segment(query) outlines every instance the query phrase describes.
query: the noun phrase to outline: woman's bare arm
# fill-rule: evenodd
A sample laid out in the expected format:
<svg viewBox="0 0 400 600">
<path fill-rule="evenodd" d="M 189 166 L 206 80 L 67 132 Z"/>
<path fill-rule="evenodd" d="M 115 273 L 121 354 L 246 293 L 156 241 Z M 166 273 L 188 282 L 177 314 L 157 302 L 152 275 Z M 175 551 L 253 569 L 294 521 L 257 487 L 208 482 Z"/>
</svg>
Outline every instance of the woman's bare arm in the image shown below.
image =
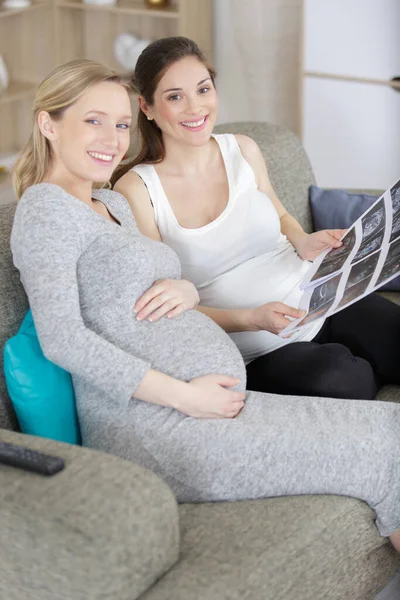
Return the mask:
<svg viewBox="0 0 400 600">
<path fill-rule="evenodd" d="M 124 196 L 128 202 L 130 206 L 140 232 L 144 235 L 156 241 L 161 241 L 161 237 L 157 226 L 155 222 L 154 211 L 147 188 L 143 181 L 137 173 L 133 171 L 129 171 L 115 183 L 114 190 Z"/>
<path fill-rule="evenodd" d="M 294 217 L 289 214 L 277 196 L 272 186 L 265 161 L 260 149 L 254 140 L 244 135 L 235 135 L 238 143 L 244 157 L 252 168 L 254 173 L 258 189 L 269 197 L 275 208 L 280 219 L 282 233 L 286 236 L 291 243 L 296 248 L 299 240 L 308 235 Z"/>
</svg>

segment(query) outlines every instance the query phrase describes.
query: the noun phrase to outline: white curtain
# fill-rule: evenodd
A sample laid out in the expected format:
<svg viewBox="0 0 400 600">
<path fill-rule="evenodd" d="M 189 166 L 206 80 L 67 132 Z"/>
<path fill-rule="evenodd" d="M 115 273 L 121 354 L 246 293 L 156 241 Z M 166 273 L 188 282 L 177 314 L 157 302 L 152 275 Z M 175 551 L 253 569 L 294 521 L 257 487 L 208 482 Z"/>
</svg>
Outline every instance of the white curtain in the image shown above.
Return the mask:
<svg viewBox="0 0 400 600">
<path fill-rule="evenodd" d="M 268 121 L 284 125 L 295 131 L 298 131 L 299 102 L 300 36 L 302 0 L 215 0 L 214 9 L 215 53 L 221 104 L 221 122 L 232 120 Z"/>
</svg>

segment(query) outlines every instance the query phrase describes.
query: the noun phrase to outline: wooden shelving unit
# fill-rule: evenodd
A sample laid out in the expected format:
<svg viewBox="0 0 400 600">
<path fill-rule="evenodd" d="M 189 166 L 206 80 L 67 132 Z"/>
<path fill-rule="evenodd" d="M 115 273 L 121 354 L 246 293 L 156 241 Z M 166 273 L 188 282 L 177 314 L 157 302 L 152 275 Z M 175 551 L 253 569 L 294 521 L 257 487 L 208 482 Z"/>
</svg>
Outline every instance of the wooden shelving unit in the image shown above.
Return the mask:
<svg viewBox="0 0 400 600">
<path fill-rule="evenodd" d="M 212 61 L 212 0 L 170 0 L 166 8 L 151 8 L 142 0 L 117 0 L 116 6 L 105 6 L 85 3 L 81 0 L 34 0 L 28 8 L 11 10 L 0 7 L 0 51 L 9 72 L 10 82 L 8 89 L 0 95 L 0 153 L 16 152 L 24 144 L 31 128 L 31 105 L 38 83 L 57 65 L 78 58 L 86 58 L 100 61 L 121 73 L 122 68 L 114 57 L 114 41 L 120 33 L 131 33 L 140 38 L 152 40 L 167 36 L 182 35 L 195 39 L 205 53 L 208 59 Z M 9 185 L 9 179 L 2 176 L 0 180 L 1 187 Z"/>
<path fill-rule="evenodd" d="M 13 102 L 22 98 L 28 97 L 32 97 L 35 93 L 36 87 L 35 85 L 27 83 L 11 81 L 6 91 L 0 94 L 0 105 L 9 102 Z"/>
<path fill-rule="evenodd" d="M 24 15 L 41 9 L 46 6 L 50 6 L 50 2 L 43 0 L 34 0 L 31 5 L 25 8 L 17 9 L 12 9 L 4 8 L 0 3 L 0 19 L 9 17 L 24 13 Z"/>
<path fill-rule="evenodd" d="M 1 171 L 0 172 L 0 194 L 11 186 L 11 176 Z"/>
<path fill-rule="evenodd" d="M 57 7 L 88 11 L 104 11 L 119 14 L 127 14 L 139 16 L 146 16 L 177 19 L 179 15 L 178 6 L 174 5 L 167 6 L 163 9 L 149 8 L 145 6 L 143 1 L 137 0 L 119 0 L 116 6 L 112 6 L 104 5 L 104 6 L 82 2 L 81 0 L 70 0 L 59 2 Z"/>
</svg>

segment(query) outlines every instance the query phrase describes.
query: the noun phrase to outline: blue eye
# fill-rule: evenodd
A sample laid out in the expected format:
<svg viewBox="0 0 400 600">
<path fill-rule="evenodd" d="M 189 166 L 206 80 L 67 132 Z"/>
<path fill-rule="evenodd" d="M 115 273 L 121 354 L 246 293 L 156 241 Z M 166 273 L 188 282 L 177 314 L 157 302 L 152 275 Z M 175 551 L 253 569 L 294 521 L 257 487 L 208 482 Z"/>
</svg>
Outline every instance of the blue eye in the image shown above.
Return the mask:
<svg viewBox="0 0 400 600">
<path fill-rule="evenodd" d="M 203 94 L 208 92 L 210 89 L 211 88 L 207 86 L 199 89 L 199 93 Z"/>
<path fill-rule="evenodd" d="M 130 128 L 130 125 L 126 123 L 121 123 L 117 125 L 117 129 L 118 128 L 126 130 Z"/>
<path fill-rule="evenodd" d="M 89 119 L 85 122 L 92 124 L 99 124 L 99 121 L 96 119 Z"/>
<path fill-rule="evenodd" d="M 180 95 L 178 94 L 174 94 L 170 96 L 169 95 L 168 100 L 170 100 L 174 101 L 179 99 L 180 97 Z"/>
</svg>

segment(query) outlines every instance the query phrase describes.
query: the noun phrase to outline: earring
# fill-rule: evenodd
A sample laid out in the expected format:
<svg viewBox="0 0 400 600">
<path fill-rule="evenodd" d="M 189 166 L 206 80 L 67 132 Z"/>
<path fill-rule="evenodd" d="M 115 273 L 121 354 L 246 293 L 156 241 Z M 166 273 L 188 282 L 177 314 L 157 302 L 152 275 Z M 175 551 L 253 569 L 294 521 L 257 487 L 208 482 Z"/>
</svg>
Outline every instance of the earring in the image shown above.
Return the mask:
<svg viewBox="0 0 400 600">
<path fill-rule="evenodd" d="M 150 121 L 154 120 L 148 116 L 147 115 L 147 119 Z"/>
</svg>

